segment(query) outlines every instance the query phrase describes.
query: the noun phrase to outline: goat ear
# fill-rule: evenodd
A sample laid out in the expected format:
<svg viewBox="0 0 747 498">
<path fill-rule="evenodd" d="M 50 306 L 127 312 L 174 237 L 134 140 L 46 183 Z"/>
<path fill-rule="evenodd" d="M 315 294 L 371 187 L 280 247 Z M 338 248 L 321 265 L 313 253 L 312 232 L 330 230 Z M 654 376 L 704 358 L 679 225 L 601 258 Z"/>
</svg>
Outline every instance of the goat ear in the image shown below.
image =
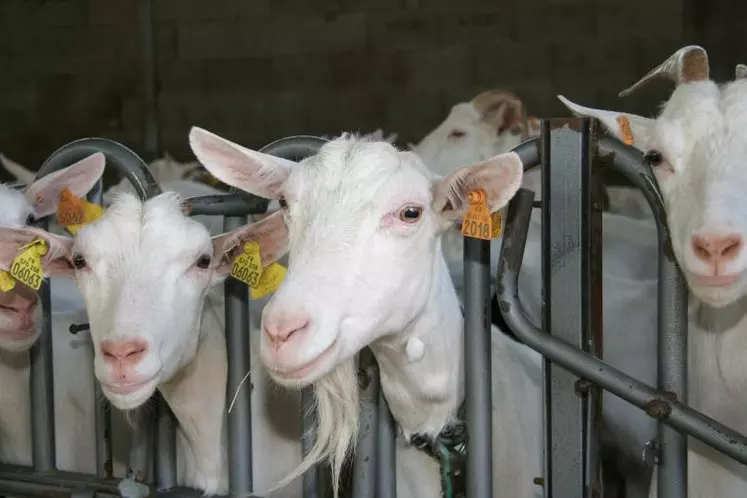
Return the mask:
<svg viewBox="0 0 747 498">
<path fill-rule="evenodd" d="M 76 197 L 84 197 L 94 186 L 103 174 L 106 162 L 104 154 L 98 151 L 72 165 L 45 176 L 29 185 L 24 193 L 26 200 L 34 207 L 34 214 L 37 219 L 53 214 L 57 208 L 61 191 L 67 187 Z"/>
<path fill-rule="evenodd" d="M 468 198 L 470 191 L 482 189 L 485 193 L 489 211 L 493 213 L 504 207 L 515 194 L 521 185 L 523 174 L 523 165 L 517 153 L 510 152 L 498 155 L 478 163 L 458 169 L 442 179 L 435 182 L 435 192 L 432 204 L 433 209 L 438 213 L 448 222 L 454 222 L 464 216 L 468 206 Z"/>
<path fill-rule="evenodd" d="M 45 277 L 54 276 L 73 276 L 74 269 L 69 260 L 69 256 L 73 243 L 73 239 L 69 237 L 50 233 L 44 230 L 33 228 L 0 228 L 0 269 L 9 271 L 13 261 L 19 253 L 19 249 L 39 238 L 44 239 L 47 244 L 47 253 L 41 257 L 42 266 Z"/>
<path fill-rule="evenodd" d="M 229 274 L 235 260 L 243 251 L 244 244 L 251 241 L 257 242 L 260 247 L 260 254 L 263 265 L 266 266 L 280 259 L 288 251 L 288 234 L 282 211 L 276 211 L 258 222 L 244 226 L 213 238 L 214 260 L 217 273 L 221 276 L 225 276 Z"/>
<path fill-rule="evenodd" d="M 273 199 L 279 197 L 281 187 L 289 175 L 291 170 L 297 163 L 245 148 L 198 127 L 191 127 L 189 138 L 191 148 L 200 163 L 216 178 L 226 184 L 260 197 Z"/>
<path fill-rule="evenodd" d="M 501 135 L 506 132 L 521 126 L 524 114 L 523 104 L 519 98 L 509 92 L 498 90 L 492 90 L 481 93 L 472 100 L 473 106 L 481 117 L 482 121 L 496 129 L 496 134 Z"/>
<path fill-rule="evenodd" d="M 13 161 L 3 154 L 0 154 L 0 163 L 6 171 L 7 171 L 11 174 L 19 181 L 27 185 L 33 183 L 35 176 L 34 172 L 30 171 L 19 164 Z"/>
<path fill-rule="evenodd" d="M 562 95 L 558 95 L 559 100 L 577 117 L 597 118 L 605 128 L 616 138 L 626 144 L 645 152 L 646 144 L 650 132 L 650 128 L 654 120 L 633 114 L 625 113 L 614 111 L 590 108 L 573 103 Z"/>
</svg>

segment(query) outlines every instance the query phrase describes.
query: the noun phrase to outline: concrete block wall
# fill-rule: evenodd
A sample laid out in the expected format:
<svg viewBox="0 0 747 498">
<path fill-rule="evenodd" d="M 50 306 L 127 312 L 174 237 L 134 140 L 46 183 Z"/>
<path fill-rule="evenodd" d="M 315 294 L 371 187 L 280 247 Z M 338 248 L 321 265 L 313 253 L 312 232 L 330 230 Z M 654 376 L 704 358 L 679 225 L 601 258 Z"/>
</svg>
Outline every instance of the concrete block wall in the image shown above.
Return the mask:
<svg viewBox="0 0 747 498">
<path fill-rule="evenodd" d="M 670 90 L 666 83 L 623 101 L 616 94 L 682 44 L 682 0 L 632 1 L 594 0 L 232 0 L 153 0 L 158 84 L 158 113 L 163 149 L 184 160 L 191 158 L 187 141 L 188 128 L 194 123 L 250 146 L 260 146 L 280 137 L 298 133 L 335 135 L 343 130 L 371 131 L 379 127 L 398 132 L 401 145 L 418 140 L 444 118 L 451 106 L 491 87 L 504 87 L 517 93 L 535 116 L 568 115 L 554 96 L 558 93 L 591 105 L 616 106 L 634 112 L 651 113 Z M 80 137 L 96 135 L 118 140 L 142 154 L 143 114 L 142 70 L 136 0 L 1 0 L 0 11 L 0 151 L 34 169 L 59 146 Z"/>
</svg>

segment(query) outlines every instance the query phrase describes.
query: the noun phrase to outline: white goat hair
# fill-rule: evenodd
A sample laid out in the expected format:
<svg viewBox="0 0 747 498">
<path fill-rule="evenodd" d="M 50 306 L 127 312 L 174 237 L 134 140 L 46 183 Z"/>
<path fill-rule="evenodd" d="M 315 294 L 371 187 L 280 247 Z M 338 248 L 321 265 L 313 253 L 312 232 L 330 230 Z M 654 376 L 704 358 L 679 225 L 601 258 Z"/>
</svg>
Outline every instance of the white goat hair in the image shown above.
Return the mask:
<svg viewBox="0 0 747 498">
<path fill-rule="evenodd" d="M 73 336 L 65 332 L 71 324 L 86 322 L 84 309 L 71 308 L 64 310 L 53 310 L 53 327 L 59 332 L 52 335 L 53 347 L 55 424 L 57 469 L 91 473 L 96 473 L 95 448 L 95 431 L 93 422 L 94 390 L 90 350 L 84 334 Z M 38 338 L 41 329 L 35 324 L 41 319 L 37 293 L 17 282 L 13 290 L 0 293 L 0 383 L 3 387 L 0 404 L 0 460 L 8 464 L 31 465 L 31 424 L 28 350 Z M 55 211 L 60 190 L 67 186 L 77 195 L 86 195 L 104 171 L 104 158 L 102 154 L 94 154 L 73 165 L 30 184 L 23 193 L 0 184 L 0 227 L 19 228 L 27 226 L 29 221 L 49 215 Z M 122 465 L 121 459 L 115 459 L 115 465 Z"/>
<path fill-rule="evenodd" d="M 644 152 L 653 170 L 665 204 L 672 247 L 676 260 L 686 279 L 691 293 L 688 336 L 688 403 L 694 408 L 742 433 L 747 433 L 747 420 L 743 415 L 747 399 L 743 388 L 747 381 L 743 359 L 747 351 L 747 326 L 745 300 L 747 291 L 747 254 L 744 250 L 747 222 L 744 191 L 747 181 L 744 163 L 747 158 L 747 140 L 743 131 L 747 122 L 747 82 L 744 78 L 744 66 L 737 66 L 735 81 L 719 85 L 710 80 L 707 52 L 697 45 L 682 48 L 621 95 L 626 95 L 655 77 L 665 76 L 675 81 L 676 87 L 656 119 L 628 113 L 584 107 L 559 96 L 560 100 L 576 115 L 598 118 L 611 134 Z M 691 498 L 744 496 L 747 492 L 747 468 L 696 439 L 688 438 L 688 493 Z M 655 479 L 650 494 L 656 496 Z"/>
<path fill-rule="evenodd" d="M 343 136 L 324 145 L 319 154 L 298 165 L 240 147 L 195 127 L 189 136 L 194 153 L 211 173 L 225 183 L 263 197 L 279 199 L 289 235 L 289 266 L 286 278 L 264 310 L 259 355 L 273 379 L 294 389 L 313 383 L 317 398 L 319 419 L 316 445 L 300 470 L 320 459 L 330 459 L 336 477 L 357 433 L 357 385 L 352 367 L 353 355 L 368 344 L 378 359 L 383 390 L 390 408 L 406 439 L 414 433 L 436 434 L 454 418 L 463 393 L 462 320 L 459 303 L 441 251 L 440 234 L 462 216 L 470 188 L 484 188 L 492 211 L 504 206 L 520 185 L 523 167 L 515 154 L 507 154 L 461 169 L 441 181 L 435 181 L 416 154 L 396 151 L 391 145 Z M 497 331 L 493 334 L 494 394 L 494 497 L 541 496 L 541 490 L 532 480 L 541 475 L 540 356 Z M 398 496 L 440 497 L 438 465 L 428 456 L 406 445 L 398 444 Z M 407 354 L 413 340 L 423 345 L 423 357 Z M 336 407 L 327 406 L 334 396 Z"/>
<path fill-rule="evenodd" d="M 82 229 L 74 239 L 35 229 L 0 231 L 0 239 L 5 251 L 42 235 L 50 245 L 50 255 L 45 261 L 45 270 L 52 275 L 74 278 L 86 302 L 95 352 L 94 369 L 105 396 L 120 410 L 134 409 L 146 402 L 158 388 L 177 417 L 177 476 L 179 484 L 197 488 L 208 494 L 225 494 L 228 490 L 225 417 L 227 368 L 225 344 L 222 282 L 229 273 L 236 246 L 266 232 L 271 233 L 263 242 L 263 260 L 267 263 L 274 261 L 271 237 L 280 238 L 274 245 L 285 247 L 281 216 L 269 217 L 261 223 L 219 236 L 212 241 L 205 226 L 181 214 L 180 199 L 176 193 L 167 192 L 143 203 L 130 194 L 120 193 L 103 216 Z M 253 423 L 255 486 L 271 486 L 301 460 L 300 401 L 298 395 L 266 396 L 272 402 L 259 404 L 256 391 L 266 391 L 261 373 L 255 371 Z M 276 496 L 297 497 L 301 489 L 292 485 Z M 132 344 L 142 344 L 142 350 L 133 350 Z"/>
</svg>

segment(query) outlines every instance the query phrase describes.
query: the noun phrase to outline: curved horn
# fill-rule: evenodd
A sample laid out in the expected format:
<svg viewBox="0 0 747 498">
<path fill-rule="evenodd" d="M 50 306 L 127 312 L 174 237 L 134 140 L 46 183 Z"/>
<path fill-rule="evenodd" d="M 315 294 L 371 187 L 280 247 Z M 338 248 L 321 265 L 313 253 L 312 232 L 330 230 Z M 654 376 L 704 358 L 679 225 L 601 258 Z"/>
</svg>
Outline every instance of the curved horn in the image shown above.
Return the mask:
<svg viewBox="0 0 747 498">
<path fill-rule="evenodd" d="M 695 45 L 690 45 L 680 49 L 658 66 L 650 71 L 637 82 L 628 88 L 619 93 L 619 97 L 624 97 L 629 95 L 642 86 L 653 79 L 663 76 L 669 78 L 674 81 L 677 85 L 688 82 L 701 81 L 709 79 L 709 65 L 706 51 L 702 47 Z"/>
<path fill-rule="evenodd" d="M 743 79 L 747 78 L 747 65 L 743 64 L 737 64 L 737 65 L 735 69 L 735 80 Z"/>
</svg>

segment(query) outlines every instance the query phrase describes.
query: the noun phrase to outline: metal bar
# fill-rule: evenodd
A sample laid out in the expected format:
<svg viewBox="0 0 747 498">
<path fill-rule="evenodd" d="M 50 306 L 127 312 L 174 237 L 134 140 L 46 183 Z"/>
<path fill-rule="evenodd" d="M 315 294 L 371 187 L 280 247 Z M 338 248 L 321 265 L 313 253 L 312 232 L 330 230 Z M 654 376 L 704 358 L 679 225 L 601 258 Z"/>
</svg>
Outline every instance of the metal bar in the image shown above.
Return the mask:
<svg viewBox="0 0 747 498">
<path fill-rule="evenodd" d="M 352 498 L 377 498 L 377 485 L 376 481 L 377 475 L 376 463 L 377 435 L 377 405 L 380 387 L 380 382 L 377 364 L 370 350 L 367 348 L 362 350 L 359 359 L 359 373 L 361 380 L 360 407 L 361 405 L 358 439 L 353 469 Z"/>
<path fill-rule="evenodd" d="M 268 200 L 241 192 L 222 195 L 221 194 L 205 196 L 195 197 L 185 199 L 182 203 L 182 210 L 184 214 L 189 216 L 200 215 L 209 215 L 239 217 L 245 217 L 252 214 L 262 214 L 266 212 L 269 203 Z"/>
<path fill-rule="evenodd" d="M 42 307 L 42 331 L 39 338 L 30 350 L 30 383 L 32 426 L 32 450 L 33 466 L 36 471 L 50 471 L 56 468 L 55 434 L 54 379 L 52 341 L 51 293 L 50 283 L 47 279 L 42 285 L 41 291 Z M 43 220 L 42 227 L 48 230 L 48 220 Z"/>
<path fill-rule="evenodd" d="M 154 449 L 154 440 L 153 436 L 156 429 L 156 420 L 146 409 L 140 409 L 130 416 L 132 423 L 132 439 L 129 454 L 128 471 L 126 476 L 140 482 L 147 482 L 155 473 L 153 467 L 155 466 Z"/>
<path fill-rule="evenodd" d="M 177 485 L 176 445 L 176 419 L 163 396 L 157 391 L 154 395 L 156 399 L 156 422 L 155 429 L 156 435 L 154 449 L 154 480 L 159 490 L 165 490 L 173 488 Z"/>
<path fill-rule="evenodd" d="M 393 417 L 390 411 L 382 390 L 380 390 L 378 400 L 378 417 L 377 440 L 377 447 L 376 451 L 377 461 L 376 470 L 377 468 L 377 498 L 396 498 L 397 494 L 396 487 L 396 425 Z"/>
<path fill-rule="evenodd" d="M 315 441 L 315 403 L 312 387 L 305 387 L 301 393 L 301 398 L 303 414 L 302 425 L 302 453 L 304 457 L 306 456 L 313 446 Z M 312 468 L 303 474 L 303 481 L 302 488 L 303 498 L 317 498 L 319 491 L 319 482 L 318 467 Z"/>
<path fill-rule="evenodd" d="M 542 268 L 544 297 L 543 330 L 588 353 L 592 335 L 592 321 L 600 328 L 602 314 L 599 284 L 592 288 L 592 273 L 599 274 L 600 268 L 592 267 L 592 245 L 600 245 L 592 236 L 592 224 L 595 218 L 592 203 L 591 131 L 589 119 L 554 119 L 542 121 L 542 147 L 544 160 L 542 164 Z M 587 450 L 590 437 L 588 416 L 590 407 L 587 390 L 581 397 L 575 391 L 577 376 L 545 359 L 545 419 L 547 425 L 545 443 L 546 467 L 545 496 L 591 496 L 592 468 L 586 468 L 590 460 Z M 599 211 L 596 216 L 599 225 Z"/>
<path fill-rule="evenodd" d="M 737 432 L 651 387 L 558 339 L 540 331 L 527 319 L 521 302 L 518 297 L 518 280 L 531 213 L 534 193 L 521 188 L 509 205 L 498 276 L 498 294 L 499 306 L 505 320 L 520 341 L 568 370 L 642 409 L 650 416 L 662 421 L 670 427 L 695 437 L 741 463 L 747 464 L 747 437 Z"/>
<path fill-rule="evenodd" d="M 612 156 L 614 160 L 613 165 L 641 190 L 648 200 L 656 221 L 660 247 L 659 268 L 658 319 L 658 386 L 660 391 L 683 404 L 687 405 L 687 331 L 688 327 L 686 283 L 677 265 L 671 245 L 663 203 L 653 173 L 640 161 L 640 152 L 611 139 L 600 141 L 600 153 Z M 662 498 L 687 496 L 687 438 L 660 422 L 658 426 L 659 462 L 658 496 Z"/>
<path fill-rule="evenodd" d="M 104 399 L 100 385 L 97 381 L 94 388 L 96 447 L 97 475 L 103 478 L 111 478 L 113 474 L 113 459 L 111 439 L 111 408 L 108 402 Z"/>
<path fill-rule="evenodd" d="M 490 241 L 464 237 L 464 332 L 465 398 L 466 426 L 469 444 L 467 455 L 466 482 L 466 496 L 473 498 L 492 498 L 492 426 L 491 355 L 490 278 Z"/>
<path fill-rule="evenodd" d="M 154 160 L 159 156 L 160 150 L 157 107 L 156 74 L 156 67 L 153 28 L 153 15 L 152 0 L 139 0 L 139 21 L 142 62 L 144 106 L 144 148 L 146 160 Z"/>
<path fill-rule="evenodd" d="M 229 278 L 225 283 L 225 323 L 228 372 L 227 391 L 227 399 L 231 399 L 237 391 L 242 380 L 250 370 L 250 326 L 248 289 L 243 283 Z M 243 388 L 239 389 L 232 409 L 228 416 L 228 445 L 229 479 L 231 496 L 244 496 L 253 490 L 252 443 L 251 394 L 251 376 Z M 227 217 L 224 221 L 224 228 L 227 232 L 247 224 L 246 217 Z"/>
</svg>

